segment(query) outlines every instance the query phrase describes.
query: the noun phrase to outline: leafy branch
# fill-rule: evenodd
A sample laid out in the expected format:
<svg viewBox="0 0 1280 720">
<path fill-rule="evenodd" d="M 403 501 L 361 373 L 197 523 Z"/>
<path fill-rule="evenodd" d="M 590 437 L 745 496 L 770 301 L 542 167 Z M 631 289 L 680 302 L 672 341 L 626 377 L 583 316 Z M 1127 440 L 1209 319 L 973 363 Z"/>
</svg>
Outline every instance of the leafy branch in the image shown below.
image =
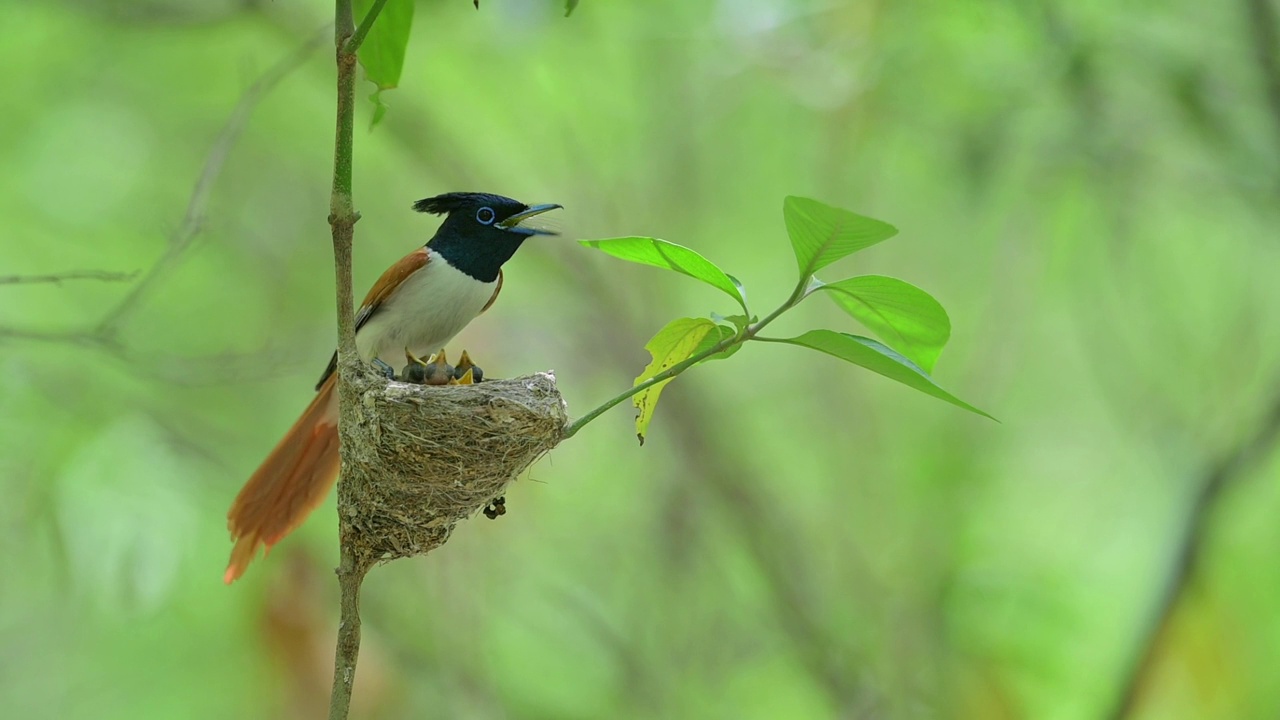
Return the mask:
<svg viewBox="0 0 1280 720">
<path fill-rule="evenodd" d="M 585 245 L 627 261 L 668 269 L 702 281 L 735 299 L 744 314 L 703 318 L 680 318 L 668 324 L 645 345 L 653 359 L 631 387 L 568 425 L 564 436 L 569 438 L 606 411 L 630 398 L 637 410 L 636 432 L 643 443 L 662 388 L 676 376 L 707 360 L 728 358 L 750 340 L 802 346 L 843 359 L 954 405 L 994 420 L 990 415 L 945 391 L 929 375 L 950 334 L 950 321 L 943 307 L 925 291 L 898 279 L 874 275 L 860 276 L 825 284 L 814 273 L 836 261 L 897 235 L 897 230 L 889 224 L 807 198 L 790 196 L 784 200 L 783 216 L 797 262 L 798 278 L 790 297 L 761 320 L 751 314 L 742 283 L 690 248 L 654 238 L 635 237 L 580 241 Z M 840 307 L 880 337 L 898 346 L 898 350 L 871 338 L 824 329 L 812 330 L 794 338 L 760 337 L 760 331 L 809 296 L 823 291 Z"/>
</svg>

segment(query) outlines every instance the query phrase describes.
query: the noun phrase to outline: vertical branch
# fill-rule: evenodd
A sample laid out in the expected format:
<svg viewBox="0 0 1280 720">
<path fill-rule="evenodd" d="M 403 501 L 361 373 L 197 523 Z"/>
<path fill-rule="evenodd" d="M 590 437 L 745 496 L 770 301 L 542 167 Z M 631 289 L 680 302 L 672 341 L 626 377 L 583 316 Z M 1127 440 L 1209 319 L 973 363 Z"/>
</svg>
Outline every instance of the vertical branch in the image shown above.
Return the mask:
<svg viewBox="0 0 1280 720">
<path fill-rule="evenodd" d="M 333 177 L 329 221 L 331 226 L 335 260 L 338 331 L 338 352 L 340 360 L 353 358 L 355 353 L 353 297 L 351 278 L 351 261 L 354 225 L 358 218 L 352 199 L 353 123 L 356 55 L 354 50 L 347 47 L 347 40 L 355 33 L 351 0 L 336 0 L 335 31 L 335 43 L 337 74 L 337 113 Z"/>
<path fill-rule="evenodd" d="M 339 445 L 343 468 L 338 490 L 340 562 L 337 572 L 341 593 L 340 620 L 335 655 L 334 679 L 330 703 L 330 720 L 344 720 L 348 716 L 360 643 L 359 595 L 362 582 L 371 564 L 369 559 L 355 552 L 351 536 L 352 528 L 344 510 L 350 505 L 345 478 L 349 465 L 360 461 L 350 450 L 346 430 L 355 426 L 359 419 L 358 390 L 353 383 L 353 373 L 360 370 L 356 346 L 351 272 L 354 226 L 359 217 L 354 208 L 352 187 L 353 135 L 357 51 L 387 1 L 377 0 L 356 29 L 354 22 L 352 0 L 335 0 L 335 55 L 337 70 L 336 122 L 334 164 L 329 221 L 331 228 L 335 262 L 338 345 Z"/>
<path fill-rule="evenodd" d="M 1271 0 L 1245 0 L 1247 15 L 1257 61 L 1264 87 L 1265 96 L 1276 131 L 1280 136 L 1280 49 L 1280 33 L 1277 29 L 1277 13 Z"/>
<path fill-rule="evenodd" d="M 338 335 L 338 362 L 339 428 L 351 427 L 355 406 L 350 370 L 358 361 L 355 340 L 352 281 L 351 274 L 354 225 L 358 218 L 352 199 L 353 126 L 356 54 L 348 42 L 354 32 L 352 0 L 335 0 L 335 46 L 337 73 L 336 123 L 334 165 L 329 221 L 331 228 L 335 264 Z M 360 643 L 359 592 L 368 565 L 355 558 L 341 510 L 343 495 L 339 487 L 340 563 L 337 572 L 341 593 L 340 622 L 335 652 L 334 673 L 329 716 L 330 720 L 345 720 L 348 716 Z M 340 434 L 340 452 L 344 465 L 352 461 L 350 451 Z"/>
<path fill-rule="evenodd" d="M 1106 717 L 1117 720 L 1129 717 L 1139 704 L 1143 682 L 1149 678 L 1160 658 L 1160 651 L 1172 627 L 1176 610 L 1192 581 L 1208 536 L 1211 518 L 1226 490 L 1243 479 L 1280 441 L 1280 392 L 1276 392 L 1271 398 L 1271 406 L 1252 434 L 1233 450 L 1209 467 L 1183 523 L 1166 580 L 1143 630 L 1135 659 L 1123 678 L 1118 697 Z"/>
<path fill-rule="evenodd" d="M 338 573 L 341 592 L 340 609 L 340 619 L 335 656 L 334 678 L 331 692 L 329 720 L 346 720 L 349 711 L 361 638 L 361 623 L 359 601 L 361 585 L 369 566 L 358 560 L 353 552 L 344 532 L 341 537 L 341 558 Z"/>
</svg>

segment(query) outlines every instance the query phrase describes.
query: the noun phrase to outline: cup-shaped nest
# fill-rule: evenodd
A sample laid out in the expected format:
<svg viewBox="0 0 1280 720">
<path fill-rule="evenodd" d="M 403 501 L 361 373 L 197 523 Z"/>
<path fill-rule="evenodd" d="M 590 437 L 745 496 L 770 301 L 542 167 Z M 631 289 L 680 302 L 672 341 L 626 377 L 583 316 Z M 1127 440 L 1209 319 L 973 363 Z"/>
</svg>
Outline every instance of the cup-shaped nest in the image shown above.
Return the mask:
<svg viewBox="0 0 1280 720">
<path fill-rule="evenodd" d="M 428 386 L 389 381 L 352 367 L 351 382 L 344 389 L 344 403 L 350 401 L 355 421 L 340 424 L 343 457 L 339 495 L 341 540 L 349 545 L 357 562 L 363 566 L 428 552 L 446 542 L 456 523 L 475 514 L 504 493 L 509 483 L 561 440 L 568 414 L 552 373 L 545 373 L 472 385 Z"/>
</svg>

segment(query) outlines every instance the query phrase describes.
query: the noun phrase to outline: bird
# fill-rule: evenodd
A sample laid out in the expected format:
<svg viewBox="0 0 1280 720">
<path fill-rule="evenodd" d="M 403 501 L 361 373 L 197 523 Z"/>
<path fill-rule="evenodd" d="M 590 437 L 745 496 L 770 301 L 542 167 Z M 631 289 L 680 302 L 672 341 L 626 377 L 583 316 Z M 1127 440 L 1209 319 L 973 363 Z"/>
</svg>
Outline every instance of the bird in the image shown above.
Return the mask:
<svg viewBox="0 0 1280 720">
<path fill-rule="evenodd" d="M 526 223 L 536 216 L 563 207 L 558 204 L 528 205 L 505 196 L 474 192 L 450 192 L 414 202 L 413 210 L 445 217 L 430 240 L 389 267 L 374 283 L 355 315 L 358 356 L 392 376 L 390 362 L 409 353 L 425 357 L 440 350 L 460 331 L 494 304 L 503 285 L 503 266 L 531 236 L 558 234 Z M 339 467 L 335 352 L 317 383 L 315 397 L 238 493 L 228 512 L 228 526 L 234 546 L 223 579 L 228 585 L 242 576 L 263 545 L 268 550 L 297 527 L 324 500 L 337 477 Z"/>
</svg>

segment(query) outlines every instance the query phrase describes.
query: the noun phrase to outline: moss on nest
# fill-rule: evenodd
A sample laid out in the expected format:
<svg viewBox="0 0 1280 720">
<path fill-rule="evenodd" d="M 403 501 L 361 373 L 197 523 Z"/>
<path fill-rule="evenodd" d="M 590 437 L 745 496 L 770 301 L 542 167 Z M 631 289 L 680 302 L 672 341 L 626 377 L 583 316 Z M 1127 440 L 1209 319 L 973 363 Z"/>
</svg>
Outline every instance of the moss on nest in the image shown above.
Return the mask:
<svg viewBox="0 0 1280 720">
<path fill-rule="evenodd" d="M 472 516 L 505 492 L 506 487 L 523 471 L 560 442 L 567 419 L 566 407 L 550 372 L 468 386 L 429 386 L 390 382 L 360 366 L 343 369 L 352 382 L 341 384 L 344 402 L 351 402 L 355 422 L 340 425 L 343 459 L 339 495 L 340 532 L 361 566 L 423 554 L 445 543 L 458 521 Z"/>
</svg>

